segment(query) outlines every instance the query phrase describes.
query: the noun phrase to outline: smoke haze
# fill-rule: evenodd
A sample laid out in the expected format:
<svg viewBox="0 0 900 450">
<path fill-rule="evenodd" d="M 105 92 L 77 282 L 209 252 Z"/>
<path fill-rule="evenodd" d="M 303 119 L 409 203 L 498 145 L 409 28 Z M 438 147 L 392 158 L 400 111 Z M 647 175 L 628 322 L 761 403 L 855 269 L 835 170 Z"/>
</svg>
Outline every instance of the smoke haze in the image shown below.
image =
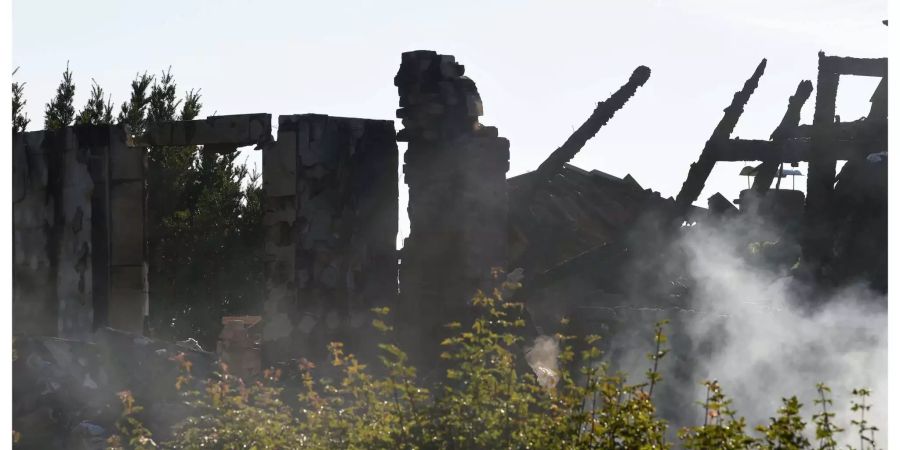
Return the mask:
<svg viewBox="0 0 900 450">
<path fill-rule="evenodd" d="M 671 352 L 659 363 L 663 378 L 655 400 L 661 416 L 670 421 L 671 430 L 703 423 L 703 408 L 697 403 L 707 397 L 703 380 L 717 380 L 727 396 L 733 399 L 732 408 L 747 419 L 748 429 L 767 422 L 777 413 L 782 398 L 796 395 L 803 405 L 801 414 L 807 422 L 822 409 L 813 403 L 817 396 L 815 385 L 822 381 L 832 389 L 833 406 L 828 409 L 837 413 L 837 424 L 845 429 L 839 441 L 858 442 L 857 430 L 849 423 L 859 415 L 850 411 L 851 390 L 862 387 L 870 389 L 872 408 L 865 414 L 870 426 L 877 426 L 876 442 L 886 446 L 887 386 L 887 331 L 886 296 L 866 288 L 862 283 L 821 291 L 789 274 L 789 268 L 755 259 L 749 244 L 775 240 L 783 234 L 742 214 L 739 220 L 683 229 L 683 236 L 674 245 L 664 271 L 684 274 L 691 287 L 686 305 L 652 308 L 618 307 L 616 331 L 603 336 L 608 339 L 606 354 L 613 367 L 628 374 L 631 382 L 638 382 L 649 367 L 645 354 L 653 348 L 653 323 L 667 318 Z M 814 423 L 806 424 L 811 441 L 814 434 Z M 797 248 L 783 239 L 781 246 L 790 250 Z M 630 299 L 631 304 L 646 304 L 645 299 Z"/>
<path fill-rule="evenodd" d="M 835 408 L 840 425 L 846 429 L 845 437 L 855 436 L 850 424 L 850 393 L 855 387 L 871 388 L 874 405 L 867 419 L 881 430 L 886 430 L 887 386 L 887 330 L 886 297 L 859 285 L 845 286 L 822 295 L 789 277 L 750 264 L 738 252 L 744 236 L 766 234 L 757 225 L 733 222 L 727 226 L 688 233 L 681 243 L 687 257 L 687 269 L 696 283 L 693 288 L 692 309 L 709 312 L 692 321 L 684 330 L 694 344 L 692 350 L 697 356 L 697 365 L 691 370 L 695 380 L 716 379 L 733 399 L 735 408 L 754 425 L 775 414 L 782 397 L 797 395 L 806 408 L 804 416 L 809 417 L 819 408 L 814 406 L 815 384 L 822 381 L 832 388 Z M 696 383 L 693 395 L 695 399 L 704 399 L 706 389 Z"/>
</svg>

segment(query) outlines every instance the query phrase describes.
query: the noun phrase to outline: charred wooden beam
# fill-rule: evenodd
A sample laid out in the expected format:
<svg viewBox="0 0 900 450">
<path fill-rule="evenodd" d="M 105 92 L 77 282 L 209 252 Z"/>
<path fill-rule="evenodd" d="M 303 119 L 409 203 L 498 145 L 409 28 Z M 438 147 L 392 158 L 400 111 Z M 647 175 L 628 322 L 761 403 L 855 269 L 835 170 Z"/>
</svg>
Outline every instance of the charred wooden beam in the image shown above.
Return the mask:
<svg viewBox="0 0 900 450">
<path fill-rule="evenodd" d="M 718 162 L 754 161 L 773 161 L 777 163 L 795 163 L 809 161 L 812 153 L 812 144 L 810 138 L 791 138 L 779 143 L 767 140 L 731 139 L 713 146 L 714 159 Z M 867 140 L 836 140 L 828 146 L 827 152 L 837 160 L 848 160 L 861 155 L 872 148 Z"/>
<path fill-rule="evenodd" d="M 589 118 L 557 149 L 536 169 L 531 185 L 522 190 L 519 200 L 526 201 L 531 198 L 536 190 L 561 171 L 565 165 L 581 150 L 588 140 L 594 137 L 603 126 L 607 124 L 617 111 L 621 109 L 625 104 L 649 78 L 651 71 L 647 66 L 639 66 L 634 70 L 626 84 L 621 87 L 606 100 L 599 103 Z"/>
<path fill-rule="evenodd" d="M 883 77 L 887 76 L 888 66 L 887 58 L 859 58 L 849 57 L 827 56 L 820 52 L 820 58 L 819 71 L 824 71 L 830 74 Z"/>
<path fill-rule="evenodd" d="M 794 95 L 789 98 L 787 109 L 780 123 L 773 132 L 770 138 L 775 145 L 776 152 L 781 148 L 780 144 L 786 140 L 794 129 L 799 125 L 801 109 L 812 92 L 813 87 L 811 81 L 805 80 L 799 83 Z M 754 179 L 753 188 L 756 192 L 764 193 L 768 190 L 782 163 L 780 155 L 774 155 L 775 157 L 763 160 Z"/>
<path fill-rule="evenodd" d="M 699 196 L 712 169 L 716 162 L 715 149 L 717 145 L 728 139 L 744 110 L 746 104 L 758 85 L 759 80 L 765 71 L 766 59 L 762 59 L 753 74 L 745 83 L 742 89 L 735 94 L 731 103 L 724 111 L 724 115 L 714 130 L 710 138 L 706 143 L 697 162 L 692 164 L 686 180 L 676 198 L 676 219 L 683 218 L 688 209 Z"/>
<path fill-rule="evenodd" d="M 851 122 L 836 122 L 826 126 L 831 136 L 836 140 L 853 140 L 866 135 L 871 125 L 867 120 L 858 120 Z M 794 130 L 790 137 L 796 139 L 810 139 L 813 137 L 815 125 L 798 125 Z"/>
<path fill-rule="evenodd" d="M 827 214 L 833 191 L 836 173 L 836 158 L 829 152 L 832 143 L 840 133 L 835 126 L 836 98 L 840 75 L 875 76 L 885 78 L 887 74 L 887 58 L 870 59 L 829 56 L 820 51 L 816 92 L 816 106 L 811 132 L 812 152 L 810 156 L 807 183 L 807 197 L 806 212 L 809 231 L 805 253 L 809 254 L 809 259 L 819 263 L 825 262 L 830 241 L 830 233 L 827 229 Z M 858 129 L 854 131 L 854 137 L 859 136 L 871 140 L 878 140 L 883 131 L 871 125 L 878 120 L 856 121 Z M 869 112 L 880 115 L 879 89 L 886 94 L 886 82 L 883 89 L 880 85 L 873 97 L 873 110 Z"/>
<path fill-rule="evenodd" d="M 831 201 L 836 173 L 836 160 L 828 150 L 835 137 L 834 129 L 837 92 L 840 74 L 847 71 L 850 67 L 837 67 L 841 61 L 819 52 L 819 67 L 816 90 L 816 101 L 811 140 L 812 145 L 807 176 L 807 199 L 805 211 L 806 234 L 803 244 L 803 259 L 815 273 L 827 263 L 831 242 L 828 220 L 828 206 Z"/>
<path fill-rule="evenodd" d="M 836 99 L 840 73 L 833 70 L 833 59 L 819 52 L 819 70 L 817 84 L 816 101 L 813 124 L 810 131 L 813 152 L 810 156 L 810 161 L 808 179 L 808 196 L 807 209 L 817 213 L 826 206 L 829 195 L 833 188 L 835 173 L 835 159 L 828 154 L 827 149 L 829 142 L 835 139 L 835 121 Z"/>
</svg>

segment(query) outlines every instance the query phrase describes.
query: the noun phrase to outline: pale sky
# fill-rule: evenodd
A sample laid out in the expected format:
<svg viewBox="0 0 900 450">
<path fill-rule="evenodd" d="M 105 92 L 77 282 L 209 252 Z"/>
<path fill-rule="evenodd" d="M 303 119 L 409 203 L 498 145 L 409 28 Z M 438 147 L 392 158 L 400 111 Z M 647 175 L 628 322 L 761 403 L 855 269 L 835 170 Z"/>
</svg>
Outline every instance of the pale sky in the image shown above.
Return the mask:
<svg viewBox="0 0 900 450">
<path fill-rule="evenodd" d="M 180 89 L 202 88 L 204 115 L 270 112 L 276 121 L 279 114 L 315 113 L 392 120 L 399 100 L 393 82 L 403 51 L 426 49 L 454 55 L 477 85 L 485 107 L 482 123 L 494 126 L 511 141 L 511 176 L 534 169 L 589 115 L 593 108 L 626 81 L 632 70 L 643 63 L 653 70 L 649 81 L 573 161 L 581 168 L 601 170 L 620 177 L 630 173 L 644 186 L 673 197 L 732 97 L 763 57 L 768 58 L 767 70 L 732 137 L 766 139 L 780 120 L 790 96 L 803 78 L 815 81 L 818 50 L 839 56 L 882 57 L 888 54 L 887 2 L 882 0 L 717 1 L 462 1 L 446 2 L 408 1 L 144 1 L 102 0 L 71 2 L 17 0 L 13 2 L 13 67 L 21 67 L 14 79 L 25 83 L 31 131 L 42 127 L 43 105 L 52 97 L 68 59 L 77 85 L 76 100 L 79 110 L 89 94 L 92 77 L 120 104 L 128 96 L 130 82 L 137 72 L 157 73 L 170 66 Z M 865 115 L 877 80 L 844 76 L 838 96 L 838 113 L 845 122 Z M 747 181 L 737 175 L 743 163 L 718 164 L 697 204 L 717 191 L 733 200 Z M 803 123 L 811 122 L 815 93 L 803 110 Z M 261 165 L 259 152 L 249 152 L 249 163 Z M 401 235 L 409 227 L 401 211 Z M 797 178 L 797 188 L 805 187 L 805 178 Z"/>
</svg>

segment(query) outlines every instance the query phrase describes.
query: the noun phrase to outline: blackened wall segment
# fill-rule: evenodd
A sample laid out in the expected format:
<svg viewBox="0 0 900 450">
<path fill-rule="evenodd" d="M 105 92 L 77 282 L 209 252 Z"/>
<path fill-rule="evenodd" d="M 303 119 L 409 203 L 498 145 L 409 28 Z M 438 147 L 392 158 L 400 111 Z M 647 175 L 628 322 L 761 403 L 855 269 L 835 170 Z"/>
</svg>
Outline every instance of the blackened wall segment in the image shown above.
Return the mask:
<svg viewBox="0 0 900 450">
<path fill-rule="evenodd" d="M 397 288 L 398 150 L 392 121 L 349 118 L 306 114 L 279 117 L 278 141 L 264 150 L 263 164 L 266 210 L 267 295 L 263 335 L 268 359 L 280 359 L 324 350 L 329 342 L 336 339 L 351 345 L 360 339 L 370 320 L 365 316 L 372 307 L 394 306 Z"/>
<path fill-rule="evenodd" d="M 473 81 L 464 76 L 464 67 L 451 56 L 429 51 L 414 51 L 403 54 L 400 68 L 395 78 L 400 98 L 397 114 L 404 127 L 398 134 L 398 140 L 408 142 L 404 160 L 405 181 L 409 187 L 409 206 L 410 233 L 401 252 L 400 277 L 401 314 L 420 322 L 433 321 L 420 329 L 440 330 L 442 323 L 451 321 L 463 314 L 467 303 L 476 290 L 491 285 L 491 268 L 505 267 L 507 258 L 507 215 L 508 209 L 506 176 L 509 166 L 509 141 L 498 136 L 496 128 L 483 126 L 478 119 L 482 114 L 481 98 Z"/>
</svg>

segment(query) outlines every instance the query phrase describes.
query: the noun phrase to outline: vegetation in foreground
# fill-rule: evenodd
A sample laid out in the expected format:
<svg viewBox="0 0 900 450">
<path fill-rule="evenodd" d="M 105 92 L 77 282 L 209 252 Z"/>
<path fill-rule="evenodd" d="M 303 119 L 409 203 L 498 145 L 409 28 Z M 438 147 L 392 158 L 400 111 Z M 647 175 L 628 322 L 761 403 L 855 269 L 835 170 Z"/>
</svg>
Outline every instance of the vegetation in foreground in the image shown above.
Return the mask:
<svg viewBox="0 0 900 450">
<path fill-rule="evenodd" d="M 516 331 L 525 325 L 519 316 L 523 305 L 504 300 L 499 289 L 491 297 L 478 292 L 472 302 L 480 315 L 466 328 L 455 322 L 448 325 L 454 334 L 442 342 L 446 375 L 440 383 L 427 387 L 420 384 L 406 354 L 392 340 L 392 327 L 386 322 L 387 308 L 378 308 L 372 325 L 384 334 L 379 367 L 370 367 L 337 343 L 330 344 L 327 368 L 302 360 L 297 367 L 299 383 L 284 383 L 282 370 L 266 370 L 263 379 L 249 384 L 227 373 L 227 367 L 201 391 L 183 389 L 190 377 L 190 364 L 182 358 L 174 358 L 182 364 L 183 374 L 175 384 L 195 413 L 175 427 L 173 440 L 159 444 L 139 420 L 141 410 L 127 391 L 120 394 L 124 409 L 118 424 L 118 433 L 107 440 L 110 449 L 192 448 L 245 449 L 633 449 L 836 449 L 841 433 L 858 434 L 859 450 L 877 448 L 875 428 L 866 421 L 869 390 L 856 389 L 849 431 L 838 426 L 828 386 L 819 383 L 811 420 L 805 420 L 797 397 L 786 398 L 768 423 L 751 429 L 732 407 L 721 386 L 716 381 L 706 381 L 707 395 L 699 404 L 705 411 L 703 423 L 678 430 L 675 443 L 666 438 L 667 423 L 656 415 L 653 388 L 663 381 L 657 364 L 667 353 L 664 323 L 656 325 L 655 348 L 647 355 L 649 368 L 643 381 L 631 385 L 622 374 L 611 374 L 597 346 L 598 335 L 584 338 L 588 348 L 576 357 L 573 347 L 576 337 L 558 334 L 560 369 L 540 379 L 529 371 L 516 370 L 523 338 Z M 340 374 L 332 380 L 327 374 Z M 580 371 L 565 369 L 580 366 Z"/>
</svg>

